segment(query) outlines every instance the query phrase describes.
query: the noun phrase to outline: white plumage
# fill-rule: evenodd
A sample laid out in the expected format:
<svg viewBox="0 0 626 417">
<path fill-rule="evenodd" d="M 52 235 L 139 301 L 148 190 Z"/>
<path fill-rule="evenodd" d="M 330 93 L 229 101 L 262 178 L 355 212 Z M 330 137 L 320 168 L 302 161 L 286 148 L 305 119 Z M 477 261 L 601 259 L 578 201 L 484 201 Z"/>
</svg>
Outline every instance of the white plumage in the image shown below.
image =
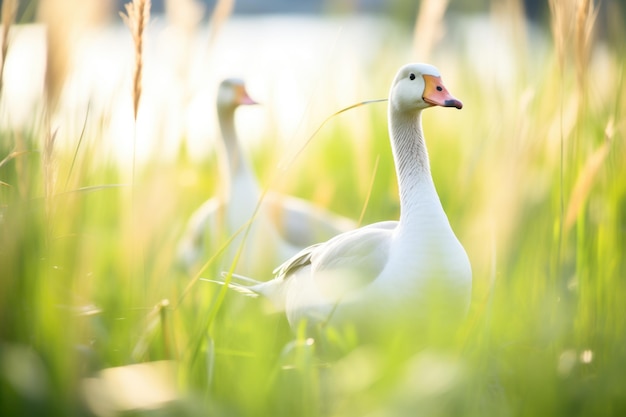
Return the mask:
<svg viewBox="0 0 626 417">
<path fill-rule="evenodd" d="M 274 279 L 266 282 L 255 282 L 235 275 L 229 286 L 249 295 L 261 295 L 269 298 L 278 309 L 283 309 L 291 326 L 296 327 L 301 320 L 306 319 L 309 325 L 356 326 L 362 330 L 367 331 L 404 321 L 410 326 L 432 318 L 436 312 L 456 321 L 467 314 L 471 292 L 471 266 L 465 251 L 452 230 L 433 183 L 421 121 L 422 110 L 434 106 L 455 107 L 460 109 L 463 105 L 447 91 L 436 68 L 427 64 L 408 64 L 400 69 L 391 86 L 388 109 L 389 132 L 400 192 L 400 220 L 373 224 L 341 234 L 325 242 L 306 248 L 279 266 Z"/>
<path fill-rule="evenodd" d="M 218 152 L 218 158 L 221 164 L 220 177 L 223 182 L 222 195 L 209 199 L 191 216 L 186 231 L 179 244 L 178 259 L 190 271 L 205 262 L 235 233 L 250 221 L 262 194 L 262 190 L 239 145 L 234 118 L 238 106 L 255 104 L 246 91 L 244 82 L 239 79 L 226 79 L 220 84 L 217 99 L 217 109 L 222 138 Z M 228 245 L 220 265 L 224 268 L 229 268 L 240 245 L 244 244 L 235 271 L 242 274 L 269 274 L 277 263 L 291 256 L 307 246 L 354 228 L 356 224 L 348 219 L 329 212 L 302 199 L 269 191 L 264 197 L 259 211 L 245 240 L 243 231 Z"/>
</svg>

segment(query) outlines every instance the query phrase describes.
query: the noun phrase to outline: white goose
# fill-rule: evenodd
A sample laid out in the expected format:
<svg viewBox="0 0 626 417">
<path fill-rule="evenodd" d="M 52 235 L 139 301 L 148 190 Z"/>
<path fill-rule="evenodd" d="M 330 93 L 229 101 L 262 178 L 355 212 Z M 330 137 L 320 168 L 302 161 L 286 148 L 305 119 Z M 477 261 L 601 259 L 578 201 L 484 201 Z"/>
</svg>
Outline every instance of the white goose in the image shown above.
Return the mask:
<svg viewBox="0 0 626 417">
<path fill-rule="evenodd" d="M 262 193 L 256 177 L 240 149 L 234 121 L 236 109 L 240 106 L 256 104 L 246 91 L 244 81 L 232 78 L 220 82 L 217 98 L 217 110 L 222 136 L 221 146 L 218 150 L 221 176 L 224 182 L 223 194 L 208 200 L 190 217 L 186 232 L 179 243 L 178 258 L 189 271 L 209 259 L 229 238 L 251 219 Z M 247 274 L 269 273 L 277 263 L 293 255 L 304 247 L 357 227 L 352 221 L 319 208 L 302 199 L 276 193 L 268 192 L 246 238 L 243 251 L 235 269 L 238 273 Z M 245 233 L 241 232 L 231 243 L 225 253 L 221 266 L 229 269 Z"/>
<path fill-rule="evenodd" d="M 401 67 L 391 86 L 388 109 L 389 131 L 399 185 L 400 201 L 400 221 L 387 221 L 373 224 L 341 234 L 327 241 L 304 249 L 277 268 L 275 279 L 265 282 L 258 282 L 245 277 L 233 276 L 230 287 L 252 296 L 261 295 L 270 299 L 277 308 L 284 310 L 291 327 L 295 328 L 302 319 L 306 319 L 308 325 L 327 324 L 339 326 L 365 324 L 365 331 L 398 323 L 399 318 L 405 318 L 409 325 L 431 318 L 435 307 L 447 317 L 456 320 L 465 316 L 469 305 L 471 290 L 471 266 L 465 251 L 452 230 L 433 183 L 421 121 L 422 110 L 434 106 L 462 108 L 462 103 L 451 95 L 444 87 L 438 70 L 431 65 L 416 63 Z"/>
</svg>

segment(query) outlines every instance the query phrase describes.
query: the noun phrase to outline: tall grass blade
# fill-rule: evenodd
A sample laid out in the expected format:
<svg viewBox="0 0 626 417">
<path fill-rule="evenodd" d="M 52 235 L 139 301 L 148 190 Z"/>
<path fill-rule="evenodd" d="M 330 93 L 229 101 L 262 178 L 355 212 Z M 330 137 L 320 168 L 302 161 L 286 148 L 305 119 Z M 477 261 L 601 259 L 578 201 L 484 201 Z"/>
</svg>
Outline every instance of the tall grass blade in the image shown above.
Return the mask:
<svg viewBox="0 0 626 417">
<path fill-rule="evenodd" d="M 565 218 L 565 231 L 567 232 L 575 223 L 580 214 L 598 175 L 608 155 L 610 150 L 614 132 L 614 124 L 612 118 L 608 123 L 605 130 L 605 142 L 588 157 L 586 162 L 579 173 L 568 203 Z"/>
<path fill-rule="evenodd" d="M 380 160 L 380 155 L 377 155 L 372 172 L 371 178 L 368 187 L 368 189 L 365 200 L 358 219 L 357 223 L 358 227 L 362 225 L 364 217 L 372 195 L 374 184 L 376 177 Z"/>
<path fill-rule="evenodd" d="M 340 114 L 358 107 L 369 104 L 387 101 L 387 97 L 382 99 L 378 99 L 368 100 L 354 104 L 339 110 L 332 114 L 322 121 L 322 122 L 305 141 L 301 147 L 292 155 L 287 158 L 288 160 L 281 161 L 278 165 L 277 176 L 278 173 L 286 171 L 290 165 L 294 162 L 326 124 L 335 117 Z"/>
<path fill-rule="evenodd" d="M 84 138 L 90 111 L 90 103 L 88 103 L 86 111 L 85 117 L 79 138 L 78 142 L 76 146 L 70 167 L 66 180 L 65 185 L 65 189 L 67 189 L 77 158 L 80 148 Z"/>
<path fill-rule="evenodd" d="M 132 81 L 133 115 L 136 122 L 139 108 L 139 104 L 142 93 L 142 77 L 144 60 L 143 53 L 145 40 L 144 33 L 149 21 L 150 17 L 151 0 L 133 0 L 125 5 L 126 14 L 120 12 L 120 16 L 131 32 L 135 50 L 135 57 Z"/>
<path fill-rule="evenodd" d="M 594 5 L 594 1 L 590 0 L 579 0 L 576 13 L 575 34 L 575 45 L 576 71 L 578 80 L 580 100 L 580 105 L 583 106 L 586 100 L 588 66 L 593 40 L 593 28 L 598 12 Z"/>
</svg>

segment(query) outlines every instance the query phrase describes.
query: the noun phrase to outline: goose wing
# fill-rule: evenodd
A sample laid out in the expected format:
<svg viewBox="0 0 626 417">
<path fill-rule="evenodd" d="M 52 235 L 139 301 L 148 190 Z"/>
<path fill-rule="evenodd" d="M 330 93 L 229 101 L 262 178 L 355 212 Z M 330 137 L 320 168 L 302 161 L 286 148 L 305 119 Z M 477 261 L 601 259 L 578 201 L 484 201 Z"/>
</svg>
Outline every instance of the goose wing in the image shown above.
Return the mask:
<svg viewBox="0 0 626 417">
<path fill-rule="evenodd" d="M 281 236 L 292 245 L 299 247 L 305 247 L 321 241 L 327 240 L 341 233 L 355 229 L 356 223 L 351 220 L 325 210 L 299 198 L 273 193 L 268 193 L 265 202 L 268 214 Z"/>
<path fill-rule="evenodd" d="M 365 286 L 374 281 L 378 276 L 387 263 L 391 239 L 397 223 L 393 221 L 387 221 L 373 224 L 341 234 L 326 242 L 311 246 L 303 250 L 277 268 L 276 272 L 277 276 L 287 279 L 303 267 L 310 267 L 310 273 L 324 295 L 333 298 L 340 294 Z"/>
</svg>

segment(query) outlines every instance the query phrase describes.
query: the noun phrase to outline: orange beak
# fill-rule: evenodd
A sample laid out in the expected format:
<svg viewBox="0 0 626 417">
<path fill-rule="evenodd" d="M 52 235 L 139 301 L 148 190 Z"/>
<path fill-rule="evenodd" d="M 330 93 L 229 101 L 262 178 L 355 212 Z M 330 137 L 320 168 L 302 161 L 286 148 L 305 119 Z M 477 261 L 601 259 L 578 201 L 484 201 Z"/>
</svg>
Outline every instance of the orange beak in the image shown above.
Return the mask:
<svg viewBox="0 0 626 417">
<path fill-rule="evenodd" d="M 429 75 L 424 75 L 425 85 L 423 97 L 424 101 L 434 106 L 455 107 L 460 110 L 463 106 L 462 102 L 451 95 L 444 86 L 440 77 Z"/>
<path fill-rule="evenodd" d="M 237 88 L 237 103 L 240 105 L 254 105 L 259 103 L 255 101 L 248 95 L 248 94 L 245 88 L 241 87 L 242 88 Z"/>
</svg>

